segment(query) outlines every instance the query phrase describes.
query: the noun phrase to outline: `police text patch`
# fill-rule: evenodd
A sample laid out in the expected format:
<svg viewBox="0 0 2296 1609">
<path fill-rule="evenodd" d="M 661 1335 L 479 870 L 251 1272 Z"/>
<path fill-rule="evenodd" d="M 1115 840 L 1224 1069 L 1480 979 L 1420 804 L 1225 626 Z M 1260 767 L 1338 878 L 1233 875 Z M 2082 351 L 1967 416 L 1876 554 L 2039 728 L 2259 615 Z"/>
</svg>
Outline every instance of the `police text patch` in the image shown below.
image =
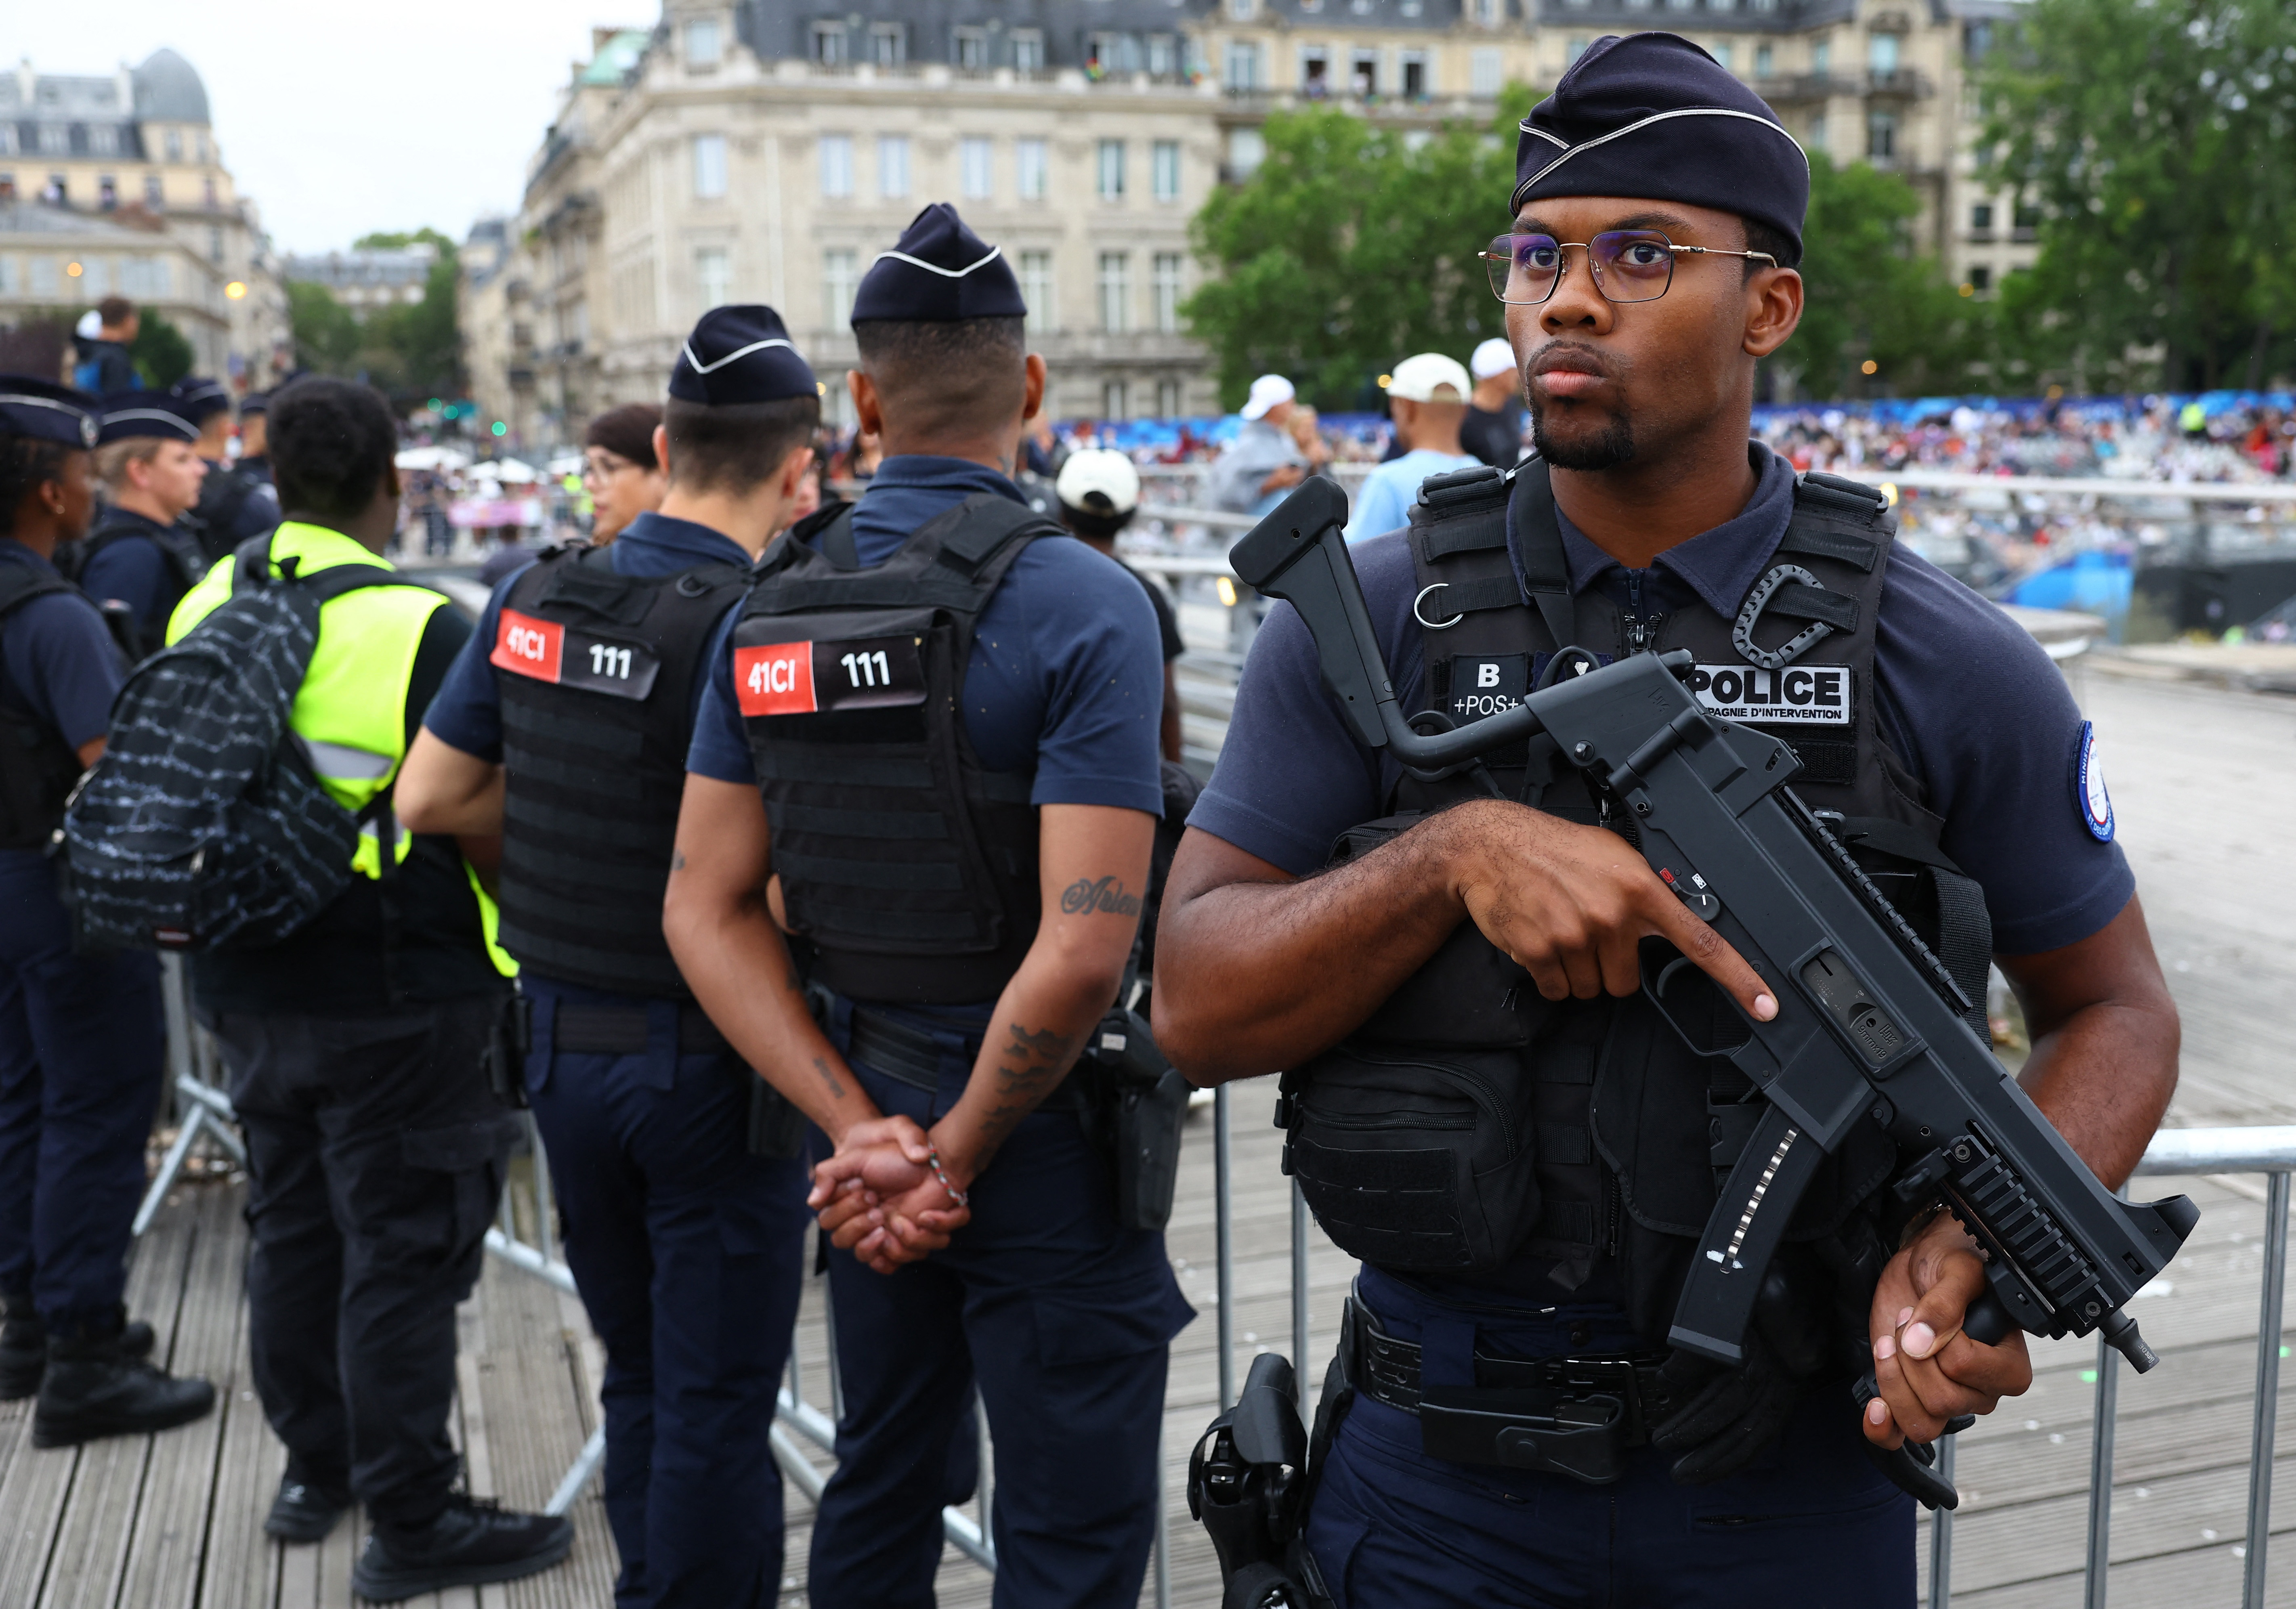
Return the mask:
<svg viewBox="0 0 2296 1609">
<path fill-rule="evenodd" d="M 660 660 L 644 645 L 601 637 L 582 630 L 506 608 L 502 609 L 489 662 L 498 669 L 546 683 L 578 687 L 639 702 L 649 696 L 660 669 Z"/>
<path fill-rule="evenodd" d="M 775 716 L 918 704 L 927 697 L 925 679 L 916 636 L 906 636 L 832 642 L 797 642 L 735 648 L 734 659 L 734 680 L 741 712 L 745 716 Z"/>
<path fill-rule="evenodd" d="M 1851 672 L 1846 666 L 1786 667 L 1772 670 L 1743 664 L 1696 665 L 1688 685 L 1708 711 L 1732 720 L 1765 723 L 1848 726 L 1851 718 Z"/>
</svg>

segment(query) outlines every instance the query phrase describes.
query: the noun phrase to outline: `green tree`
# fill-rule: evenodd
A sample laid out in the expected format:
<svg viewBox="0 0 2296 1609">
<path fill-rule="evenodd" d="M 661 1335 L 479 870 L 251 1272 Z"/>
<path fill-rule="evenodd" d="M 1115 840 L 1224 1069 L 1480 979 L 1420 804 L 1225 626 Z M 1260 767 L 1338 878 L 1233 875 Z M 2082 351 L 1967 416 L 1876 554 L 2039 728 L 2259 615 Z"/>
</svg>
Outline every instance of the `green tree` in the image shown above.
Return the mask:
<svg viewBox="0 0 2296 1609">
<path fill-rule="evenodd" d="M 420 302 L 386 307 L 362 317 L 341 305 L 319 283 L 301 283 L 290 284 L 291 315 L 299 362 L 308 367 L 361 377 L 380 387 L 402 410 L 431 395 L 459 395 L 463 388 L 460 335 L 457 319 L 458 255 L 452 241 L 433 229 L 368 234 L 354 242 L 354 250 L 403 250 L 418 242 L 431 245 L 439 253 L 427 275 Z"/>
<path fill-rule="evenodd" d="M 324 373 L 348 374 L 357 370 L 363 338 L 359 320 L 321 283 L 295 280 L 287 285 L 291 330 L 298 366 Z"/>
<path fill-rule="evenodd" d="M 138 333 L 127 349 L 133 364 L 147 387 L 162 390 L 190 374 L 195 359 L 192 345 L 180 330 L 155 310 L 147 308 L 141 313 Z"/>
<path fill-rule="evenodd" d="M 2075 387 L 2161 383 L 2178 389 L 2258 382 L 2289 359 L 2296 320 L 2296 271 L 2285 257 L 2296 216 L 2296 178 L 2286 155 L 2296 143 L 2296 7 L 2245 0 L 2030 0 L 2016 31 L 1988 56 L 1982 74 L 1989 176 L 2038 211 L 2041 252 L 2033 268 L 2004 283 L 2001 318 L 2033 363 Z"/>
<path fill-rule="evenodd" d="M 1531 92 L 1513 86 L 1491 126 L 1456 125 L 1422 139 L 1327 106 L 1273 113 L 1265 127 L 1266 160 L 1245 183 L 1217 192 L 1192 225 L 1197 254 L 1217 271 L 1183 306 L 1184 317 L 1217 356 L 1223 403 L 1234 406 L 1259 373 L 1285 373 L 1309 399 L 1329 408 L 1376 406 L 1376 377 L 1421 349 L 1462 353 L 1504 329 L 1503 307 L 1490 293 L 1478 250 L 1506 227 L 1516 125 L 1528 109 Z"/>
</svg>

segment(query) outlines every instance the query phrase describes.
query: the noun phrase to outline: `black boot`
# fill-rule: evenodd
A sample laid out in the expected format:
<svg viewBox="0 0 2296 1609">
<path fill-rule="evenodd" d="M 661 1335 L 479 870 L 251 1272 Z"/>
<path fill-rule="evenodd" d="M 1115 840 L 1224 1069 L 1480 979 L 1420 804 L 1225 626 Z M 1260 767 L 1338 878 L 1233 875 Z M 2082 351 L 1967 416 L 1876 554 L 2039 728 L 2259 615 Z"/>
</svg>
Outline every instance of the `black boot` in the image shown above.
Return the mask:
<svg viewBox="0 0 2296 1609">
<path fill-rule="evenodd" d="M 391 1602 L 461 1586 L 507 1581 L 537 1572 L 566 1558 L 574 1538 L 572 1523 L 566 1518 L 512 1512 L 457 1492 L 439 1515 L 425 1526 L 376 1525 L 354 1567 L 352 1584 L 356 1593 L 373 1601 Z"/>
<path fill-rule="evenodd" d="M 318 1542 L 328 1535 L 352 1500 L 347 1482 L 319 1482 L 298 1471 L 291 1464 L 283 1476 L 264 1525 L 266 1535 L 291 1543 Z"/>
<path fill-rule="evenodd" d="M 68 1446 L 102 1437 L 156 1432 L 197 1420 L 213 1409 L 215 1390 L 206 1380 L 176 1378 L 130 1350 L 130 1329 L 117 1309 L 111 1314 L 50 1333 L 46 1367 L 34 1416 L 33 1444 L 40 1449 Z"/>
<path fill-rule="evenodd" d="M 47 1330 L 27 1296 L 0 1295 L 0 1402 L 32 1397 L 38 1390 L 47 1364 Z M 119 1336 L 122 1351 L 130 1358 L 149 1358 L 155 1345 L 155 1334 L 148 1324 L 137 1321 L 127 1324 Z"/>
</svg>

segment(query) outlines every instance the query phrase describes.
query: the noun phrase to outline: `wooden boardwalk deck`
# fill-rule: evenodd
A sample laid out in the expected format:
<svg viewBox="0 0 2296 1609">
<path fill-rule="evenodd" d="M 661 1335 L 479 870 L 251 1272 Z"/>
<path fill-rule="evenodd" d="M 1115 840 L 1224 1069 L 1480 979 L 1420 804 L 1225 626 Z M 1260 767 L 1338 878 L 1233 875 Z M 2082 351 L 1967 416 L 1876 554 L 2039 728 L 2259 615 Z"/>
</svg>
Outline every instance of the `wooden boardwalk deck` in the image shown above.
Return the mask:
<svg viewBox="0 0 2296 1609">
<path fill-rule="evenodd" d="M 239 1186 L 217 1181 L 181 1186 L 135 1252 L 129 1300 L 157 1327 L 170 1366 L 216 1378 L 223 1399 L 210 1420 L 164 1436 L 43 1453 L 29 1447 L 29 1403 L 0 1405 L 0 1609 L 345 1609 L 359 1526 L 348 1521 L 318 1547 L 279 1548 L 258 1528 L 283 1462 L 248 1383 Z M 2273 1007 L 2296 996 L 2296 918 L 2259 867 L 2296 833 L 2296 704 L 2111 675 L 2095 667 L 2079 688 L 2103 731 L 2114 797 L 2155 936 L 2186 1014 L 2185 1076 L 2172 1122 L 2296 1122 L 2296 1055 Z M 2239 1601 L 2260 1248 L 2260 1187 L 2252 1180 L 2141 1181 L 2152 1194 L 2188 1189 L 2207 1209 L 2192 1244 L 2139 1314 L 2164 1363 L 2152 1375 L 2121 1375 L 2111 1591 L 2114 1609 L 2200 1609 Z M 2060 1342 L 2038 1348 L 2035 1390 L 1964 1436 L 1958 1473 L 1966 1500 L 1955 1531 L 1955 1600 L 1976 1609 L 2055 1609 L 2079 1604 L 2095 1349 Z M 520 1271 L 493 1262 L 461 1318 L 462 1356 L 455 1429 L 478 1491 L 530 1507 L 545 1500 L 594 1422 L 599 1359 L 578 1304 Z M 1165 1450 L 1175 1604 L 1204 1609 L 1218 1598 L 1210 1549 L 1180 1497 L 1188 1449 L 1214 1411 L 1217 1385 L 1211 1120 L 1192 1118 L 1169 1247 L 1181 1282 L 1200 1314 L 1172 1348 Z M 1267 1124 L 1271 1084 L 1234 1088 L 1237 1374 L 1261 1346 L 1290 1351 L 1289 1195 Z M 586 1609 L 610 1605 L 613 1556 L 594 1483 L 576 1506 L 577 1548 L 566 1565 L 528 1581 L 424 1600 L 423 1609 Z M 1352 1265 L 1312 1230 L 1310 1368 L 1320 1377 Z M 829 1390 L 817 1288 L 809 1288 L 799 1338 L 807 1396 L 825 1405 Z M 944 1605 L 986 1605 L 989 1577 L 951 1548 L 939 1577 Z M 802 1605 L 809 1507 L 791 1492 L 783 1604 Z M 2296 1540 L 2277 1543 L 2271 1603 L 2296 1605 Z M 2296 1461 L 2296 1368 L 2280 1400 L 2281 1467 Z M 2296 1531 L 2296 1486 L 2275 1510 L 2276 1535 Z"/>
</svg>

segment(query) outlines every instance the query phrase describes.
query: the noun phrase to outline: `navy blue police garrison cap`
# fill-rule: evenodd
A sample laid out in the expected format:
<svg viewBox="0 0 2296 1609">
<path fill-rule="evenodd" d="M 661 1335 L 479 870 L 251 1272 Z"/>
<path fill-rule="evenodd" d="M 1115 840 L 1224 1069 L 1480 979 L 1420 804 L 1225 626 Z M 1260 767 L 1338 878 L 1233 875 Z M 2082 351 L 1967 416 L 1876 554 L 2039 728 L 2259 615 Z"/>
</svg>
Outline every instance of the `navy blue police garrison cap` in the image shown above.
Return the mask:
<svg viewBox="0 0 2296 1609">
<path fill-rule="evenodd" d="M 850 321 L 950 322 L 990 317 L 1026 317 L 1027 309 L 1016 279 L 1000 248 L 987 244 L 965 225 L 953 206 L 934 202 L 917 214 L 891 250 L 880 253 L 858 285 Z"/>
<path fill-rule="evenodd" d="M 723 305 L 706 312 L 685 341 L 668 382 L 668 395 L 676 399 L 718 406 L 759 403 L 821 395 L 813 371 L 795 349 L 779 315 L 768 305 Z"/>
<path fill-rule="evenodd" d="M 1768 225 L 1792 242 L 1789 263 L 1799 261 L 1810 185 L 1808 158 L 1768 105 L 1694 44 L 1671 33 L 1652 32 L 1595 39 L 1520 127 L 1513 211 L 1529 201 L 1563 196 L 1615 196 L 1670 201 L 1736 214 Z"/>
<path fill-rule="evenodd" d="M 167 394 L 194 424 L 201 424 L 216 414 L 230 411 L 231 400 L 228 390 L 217 380 L 200 377 L 185 377 L 168 388 Z"/>
<path fill-rule="evenodd" d="M 153 437 L 195 443 L 200 433 L 180 400 L 167 391 L 124 391 L 107 395 L 102 400 L 97 444 L 105 445 L 131 439 Z"/>
<path fill-rule="evenodd" d="M 240 399 L 238 406 L 239 415 L 242 419 L 267 413 L 269 392 L 254 391 L 247 394 Z"/>
<path fill-rule="evenodd" d="M 0 437 L 53 441 L 81 448 L 93 448 L 98 439 L 100 406 L 94 396 L 52 382 L 18 374 L 0 374 Z"/>
</svg>

